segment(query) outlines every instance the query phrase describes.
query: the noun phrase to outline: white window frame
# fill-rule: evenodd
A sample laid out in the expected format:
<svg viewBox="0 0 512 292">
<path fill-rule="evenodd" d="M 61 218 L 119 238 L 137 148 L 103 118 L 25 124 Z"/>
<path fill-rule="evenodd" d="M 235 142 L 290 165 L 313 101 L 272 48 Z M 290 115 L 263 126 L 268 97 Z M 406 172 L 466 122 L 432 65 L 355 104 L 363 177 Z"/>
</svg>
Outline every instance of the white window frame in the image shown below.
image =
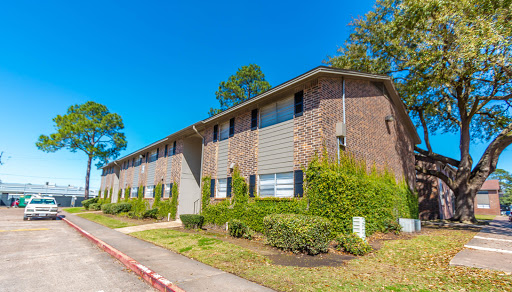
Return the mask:
<svg viewBox="0 0 512 292">
<path fill-rule="evenodd" d="M 170 182 L 169 184 L 165 184 L 165 189 L 163 197 L 166 198 L 170 198 L 171 189 L 170 186 Z"/>
<path fill-rule="evenodd" d="M 259 118 L 259 128 L 264 128 L 290 120 L 294 118 L 294 110 L 295 106 L 294 101 L 294 96 L 289 97 L 273 103 L 267 105 L 260 108 L 258 112 Z M 263 113 L 268 110 L 273 107 L 272 111 L 274 114 L 275 120 L 265 125 L 263 124 L 264 120 L 269 117 L 263 117 Z M 283 109 L 287 109 L 289 117 L 284 119 L 283 116 Z"/>
<path fill-rule="evenodd" d="M 221 141 L 225 140 L 229 138 L 229 125 L 230 127 L 229 121 L 224 123 L 223 123 L 219 125 L 219 141 Z"/>
<path fill-rule="evenodd" d="M 144 198 L 153 198 L 153 196 L 155 187 L 154 185 L 152 186 L 146 186 L 145 189 Z M 149 197 L 148 195 L 149 193 Z"/>
<path fill-rule="evenodd" d="M 288 172 L 268 174 L 262 174 L 258 175 L 258 192 L 260 197 L 266 197 L 289 198 L 293 198 L 294 196 L 294 175 L 293 170 L 292 172 Z M 265 177 L 272 176 L 272 174 L 274 178 L 273 181 L 273 194 L 271 195 L 262 194 L 261 190 L 262 186 L 262 182 L 268 182 L 268 180 L 262 180 L 261 176 L 267 176 Z M 283 184 L 278 184 L 278 175 L 289 175 L 291 179 L 291 183 Z M 288 186 L 287 190 L 285 190 L 289 193 L 285 195 L 282 194 L 278 195 L 279 187 L 280 186 Z M 291 189 L 289 188 L 291 185 Z M 283 190 L 280 191 L 283 192 Z"/>
<path fill-rule="evenodd" d="M 490 209 L 490 205 L 488 204 L 477 204 L 477 208 L 480 209 Z"/>
<path fill-rule="evenodd" d="M 217 178 L 216 194 L 216 198 L 226 198 L 227 196 L 227 178 L 219 178 L 218 180 Z"/>
</svg>

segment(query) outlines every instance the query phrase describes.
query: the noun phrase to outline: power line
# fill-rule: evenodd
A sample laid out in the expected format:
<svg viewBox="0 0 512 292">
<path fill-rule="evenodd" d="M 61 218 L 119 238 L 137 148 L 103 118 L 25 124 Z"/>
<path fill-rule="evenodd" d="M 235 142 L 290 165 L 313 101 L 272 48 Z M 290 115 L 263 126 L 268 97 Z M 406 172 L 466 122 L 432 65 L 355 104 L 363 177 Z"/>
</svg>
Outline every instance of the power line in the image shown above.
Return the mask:
<svg viewBox="0 0 512 292">
<path fill-rule="evenodd" d="M 53 179 L 58 180 L 56 179 L 65 180 L 81 180 L 85 178 L 60 178 L 52 177 L 36 176 L 18 175 L 14 174 L 0 173 L 0 175 L 14 176 L 19 177 L 37 178 L 42 178 Z M 100 180 L 102 179 L 94 178 L 90 178 L 90 180 Z"/>
</svg>

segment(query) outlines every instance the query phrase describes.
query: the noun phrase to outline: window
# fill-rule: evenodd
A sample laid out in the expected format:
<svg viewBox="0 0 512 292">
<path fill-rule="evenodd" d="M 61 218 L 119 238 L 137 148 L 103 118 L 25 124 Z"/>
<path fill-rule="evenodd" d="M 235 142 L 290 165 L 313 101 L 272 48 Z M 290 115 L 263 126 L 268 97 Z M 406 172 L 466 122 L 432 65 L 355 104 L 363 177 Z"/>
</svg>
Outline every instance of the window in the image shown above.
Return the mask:
<svg viewBox="0 0 512 292">
<path fill-rule="evenodd" d="M 228 138 L 229 138 L 229 122 L 227 122 L 220 125 L 220 141 L 224 140 Z"/>
<path fill-rule="evenodd" d="M 293 197 L 294 183 L 293 176 L 293 172 L 286 172 L 288 173 L 267 174 L 263 175 L 259 175 L 259 193 L 260 197 Z"/>
<path fill-rule="evenodd" d="M 164 153 L 164 157 L 167 157 L 168 153 L 168 145 L 165 145 Z"/>
<path fill-rule="evenodd" d="M 133 198 L 137 197 L 138 195 L 138 187 L 133 187 L 131 190 L 131 192 L 130 197 Z"/>
<path fill-rule="evenodd" d="M 489 196 L 487 191 L 479 191 L 477 194 L 476 198 L 477 204 L 477 208 L 488 209 L 490 209 L 490 205 Z"/>
<path fill-rule="evenodd" d="M 157 151 L 156 151 L 152 153 L 151 154 L 149 160 L 149 162 L 153 162 L 157 160 L 158 158 L 158 148 Z"/>
<path fill-rule="evenodd" d="M 253 130 L 257 129 L 258 125 L 258 109 L 255 109 L 251 111 L 251 130 Z"/>
<path fill-rule="evenodd" d="M 213 132 L 213 142 L 216 142 L 218 139 L 218 125 L 214 125 Z"/>
<path fill-rule="evenodd" d="M 297 117 L 302 116 L 303 112 L 303 91 L 301 91 L 294 94 L 294 111 L 295 117 Z"/>
<path fill-rule="evenodd" d="M 217 192 L 216 198 L 226 198 L 227 188 L 227 178 L 223 179 L 218 179 L 218 183 Z"/>
<path fill-rule="evenodd" d="M 166 184 L 165 186 L 165 190 L 163 196 L 165 198 L 169 198 L 170 196 L 171 184 Z"/>
<path fill-rule="evenodd" d="M 339 137 L 338 138 L 338 146 L 340 151 L 345 151 L 346 147 L 346 137 L 341 136 Z"/>
<path fill-rule="evenodd" d="M 147 186 L 145 190 L 144 198 L 153 198 L 154 196 L 154 186 Z"/>
<path fill-rule="evenodd" d="M 231 118 L 229 122 L 229 137 L 233 137 L 234 136 L 235 128 L 235 118 Z"/>
<path fill-rule="evenodd" d="M 294 114 L 294 99 L 291 97 L 266 106 L 261 109 L 260 119 L 261 119 L 260 123 L 260 127 L 262 128 L 292 119 Z"/>
</svg>

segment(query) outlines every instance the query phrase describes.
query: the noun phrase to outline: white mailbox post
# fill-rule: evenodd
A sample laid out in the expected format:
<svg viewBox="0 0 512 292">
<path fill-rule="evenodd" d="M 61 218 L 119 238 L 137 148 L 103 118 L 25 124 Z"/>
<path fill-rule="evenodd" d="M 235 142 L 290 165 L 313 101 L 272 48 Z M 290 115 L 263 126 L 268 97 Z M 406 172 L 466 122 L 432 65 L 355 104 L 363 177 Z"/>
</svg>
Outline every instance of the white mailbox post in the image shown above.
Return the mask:
<svg viewBox="0 0 512 292">
<path fill-rule="evenodd" d="M 361 238 L 364 240 L 366 240 L 365 229 L 365 218 L 363 217 L 353 217 L 353 233 L 355 233 Z"/>
</svg>

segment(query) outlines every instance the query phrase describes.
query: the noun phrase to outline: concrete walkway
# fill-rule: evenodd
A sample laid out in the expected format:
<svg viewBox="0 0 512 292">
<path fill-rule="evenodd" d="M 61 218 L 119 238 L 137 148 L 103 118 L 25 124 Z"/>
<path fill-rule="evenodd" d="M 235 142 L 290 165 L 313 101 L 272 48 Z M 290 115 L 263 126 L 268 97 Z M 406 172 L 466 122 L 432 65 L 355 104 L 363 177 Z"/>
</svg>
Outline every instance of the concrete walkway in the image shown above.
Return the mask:
<svg viewBox="0 0 512 292">
<path fill-rule="evenodd" d="M 66 219 L 77 225 L 94 236 L 110 245 L 164 277 L 186 291 L 274 291 L 270 289 L 239 277 L 193 260 L 153 244 L 130 236 L 88 220 L 65 212 Z"/>
<path fill-rule="evenodd" d="M 450 265 L 464 266 L 491 269 L 512 273 L 512 222 L 508 222 L 508 217 L 504 216 L 498 216 L 486 226 L 470 241 L 465 245 L 465 249 L 461 251 L 450 261 Z"/>
<path fill-rule="evenodd" d="M 177 221 L 163 222 L 146 224 L 140 225 L 113 229 L 115 230 L 122 233 L 127 234 L 134 232 L 141 231 L 158 229 L 169 228 L 178 227 L 182 226 L 182 222 L 179 220 L 175 220 Z"/>
</svg>

